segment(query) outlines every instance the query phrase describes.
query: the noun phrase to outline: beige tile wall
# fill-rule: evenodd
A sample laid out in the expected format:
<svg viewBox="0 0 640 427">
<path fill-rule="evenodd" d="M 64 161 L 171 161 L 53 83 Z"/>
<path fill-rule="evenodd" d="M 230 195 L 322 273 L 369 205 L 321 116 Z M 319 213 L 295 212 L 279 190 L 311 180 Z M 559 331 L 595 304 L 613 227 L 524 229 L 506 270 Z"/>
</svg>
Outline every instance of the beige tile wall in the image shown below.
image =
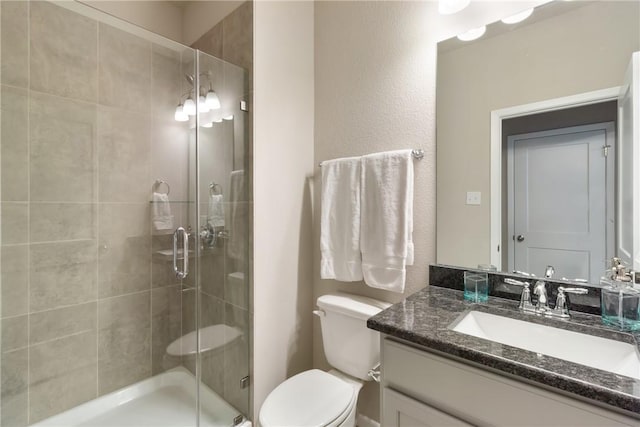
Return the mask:
<svg viewBox="0 0 640 427">
<path fill-rule="evenodd" d="M 172 198 L 186 195 L 187 129 L 172 118 L 183 84 L 181 54 L 46 2 L 1 1 L 1 138 L 0 142 L 1 294 L 1 426 L 24 426 L 177 365 L 164 357 L 167 345 L 181 334 L 181 291 L 166 260 L 152 257 L 153 250 L 168 248 L 168 236 L 153 236 L 149 199 L 156 177 L 171 182 Z M 172 207 L 178 219 L 184 204 L 174 203 Z"/>
</svg>

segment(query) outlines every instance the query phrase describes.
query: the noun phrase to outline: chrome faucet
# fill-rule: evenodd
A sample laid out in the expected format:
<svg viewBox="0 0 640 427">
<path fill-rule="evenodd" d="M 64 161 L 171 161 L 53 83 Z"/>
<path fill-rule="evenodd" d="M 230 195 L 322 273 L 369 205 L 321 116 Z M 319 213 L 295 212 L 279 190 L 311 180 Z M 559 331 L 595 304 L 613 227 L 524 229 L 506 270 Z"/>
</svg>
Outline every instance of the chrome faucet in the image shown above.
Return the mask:
<svg viewBox="0 0 640 427">
<path fill-rule="evenodd" d="M 551 310 L 548 303 L 548 296 L 546 286 L 546 282 L 542 280 L 538 280 L 535 284 L 533 292 L 538 298 L 535 306 L 537 312 L 545 313 Z M 546 269 L 544 277 L 548 279 L 552 277 L 555 271 L 554 267 L 549 265 Z"/>
<path fill-rule="evenodd" d="M 538 302 L 534 305 L 531 300 L 530 283 L 509 278 L 505 278 L 504 281 L 506 283 L 523 287 L 519 307 L 521 311 L 547 315 L 553 317 L 570 318 L 569 310 L 567 300 L 565 293 L 578 294 L 587 294 L 588 290 L 584 288 L 570 288 L 558 287 L 558 293 L 555 306 L 552 310 L 548 303 L 548 295 L 545 281 L 541 280 L 536 281 L 533 292 L 538 296 Z M 545 278 L 551 278 L 554 273 L 554 267 L 548 266 L 545 272 Z"/>
<path fill-rule="evenodd" d="M 546 286 L 546 282 L 542 281 L 543 280 L 538 280 L 535 284 L 533 292 L 537 297 L 537 301 L 535 305 L 536 311 L 541 312 L 545 312 L 551 309 L 548 304 L 548 298 Z"/>
</svg>

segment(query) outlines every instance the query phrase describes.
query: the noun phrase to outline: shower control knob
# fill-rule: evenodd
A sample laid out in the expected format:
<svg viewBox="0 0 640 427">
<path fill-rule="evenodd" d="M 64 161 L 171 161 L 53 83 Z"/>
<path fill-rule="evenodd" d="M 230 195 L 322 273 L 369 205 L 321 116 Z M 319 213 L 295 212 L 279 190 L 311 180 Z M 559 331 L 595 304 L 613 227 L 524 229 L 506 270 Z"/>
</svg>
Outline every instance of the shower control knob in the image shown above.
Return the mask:
<svg viewBox="0 0 640 427">
<path fill-rule="evenodd" d="M 216 234 L 211 226 L 208 224 L 201 227 L 201 231 L 200 231 L 199 235 L 203 244 L 203 250 L 205 245 L 208 247 L 213 247 L 216 242 Z"/>
</svg>

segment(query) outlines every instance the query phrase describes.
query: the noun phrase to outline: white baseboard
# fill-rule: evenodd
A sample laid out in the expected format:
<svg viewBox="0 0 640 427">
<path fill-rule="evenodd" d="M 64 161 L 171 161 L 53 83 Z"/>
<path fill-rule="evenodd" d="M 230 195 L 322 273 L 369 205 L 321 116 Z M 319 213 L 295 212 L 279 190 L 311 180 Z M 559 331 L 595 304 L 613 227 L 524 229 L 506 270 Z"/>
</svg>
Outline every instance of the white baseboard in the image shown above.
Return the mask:
<svg viewBox="0 0 640 427">
<path fill-rule="evenodd" d="M 356 422 L 356 426 L 359 427 L 380 427 L 380 423 L 376 421 L 361 414 L 357 414 Z"/>
</svg>

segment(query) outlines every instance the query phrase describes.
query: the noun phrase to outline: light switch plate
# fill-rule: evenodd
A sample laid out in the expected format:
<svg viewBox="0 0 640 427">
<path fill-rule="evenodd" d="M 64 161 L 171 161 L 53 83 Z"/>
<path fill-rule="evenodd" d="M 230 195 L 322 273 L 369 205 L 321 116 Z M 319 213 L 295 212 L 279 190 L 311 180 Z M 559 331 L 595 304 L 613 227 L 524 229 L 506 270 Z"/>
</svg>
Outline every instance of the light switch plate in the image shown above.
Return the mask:
<svg viewBox="0 0 640 427">
<path fill-rule="evenodd" d="M 466 199 L 466 204 L 469 205 L 480 205 L 481 203 L 481 192 L 467 192 Z"/>
</svg>

